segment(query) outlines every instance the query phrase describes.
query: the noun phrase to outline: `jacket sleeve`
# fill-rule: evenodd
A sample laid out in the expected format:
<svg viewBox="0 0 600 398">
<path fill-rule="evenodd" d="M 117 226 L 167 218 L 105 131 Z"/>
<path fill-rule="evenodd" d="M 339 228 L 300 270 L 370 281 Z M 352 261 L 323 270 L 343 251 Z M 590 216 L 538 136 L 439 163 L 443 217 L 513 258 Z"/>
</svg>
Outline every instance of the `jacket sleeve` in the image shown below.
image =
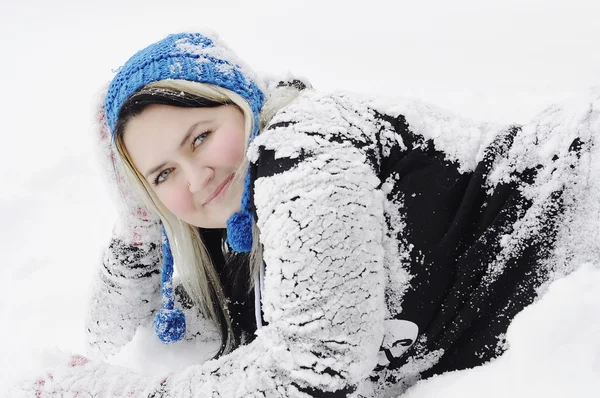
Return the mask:
<svg viewBox="0 0 600 398">
<path fill-rule="evenodd" d="M 102 262 L 94 278 L 87 322 L 87 332 L 88 348 L 91 354 L 104 358 L 116 354 L 120 348 L 131 340 L 138 326 L 151 323 L 153 312 L 160 308 L 160 277 L 159 266 L 161 257 L 160 248 L 156 243 L 148 243 L 138 246 L 126 243 L 114 235 L 103 253 Z"/>
<path fill-rule="evenodd" d="M 94 278 L 86 323 L 88 348 L 89 354 L 105 359 L 115 354 L 126 344 L 130 342 L 139 326 L 151 327 L 155 314 L 161 307 L 160 285 L 161 281 L 159 268 L 162 263 L 161 247 L 158 243 L 150 242 L 142 244 L 128 244 L 114 234 L 104 252 L 101 263 Z M 186 340 L 205 341 L 219 341 L 218 333 L 213 323 L 204 317 L 197 307 L 192 305 L 182 285 L 175 280 L 175 289 L 176 306 L 184 311 L 186 318 Z"/>
<path fill-rule="evenodd" d="M 117 221 L 110 240 L 105 249 L 93 282 L 88 314 L 86 322 L 88 349 L 89 354 L 105 359 L 117 353 L 120 348 L 132 339 L 138 326 L 150 326 L 155 312 L 161 308 L 160 283 L 160 268 L 162 264 L 161 239 L 161 227 L 159 218 L 147 210 L 133 194 L 126 183 L 106 121 L 104 107 L 105 88 L 98 96 L 95 124 L 96 156 L 106 188 L 112 198 L 118 214 Z M 184 290 L 176 284 L 176 299 L 186 314 L 188 324 L 186 338 L 189 339 L 201 337 L 206 340 L 218 339 L 214 325 L 205 319 L 197 308 L 190 305 Z"/>
</svg>

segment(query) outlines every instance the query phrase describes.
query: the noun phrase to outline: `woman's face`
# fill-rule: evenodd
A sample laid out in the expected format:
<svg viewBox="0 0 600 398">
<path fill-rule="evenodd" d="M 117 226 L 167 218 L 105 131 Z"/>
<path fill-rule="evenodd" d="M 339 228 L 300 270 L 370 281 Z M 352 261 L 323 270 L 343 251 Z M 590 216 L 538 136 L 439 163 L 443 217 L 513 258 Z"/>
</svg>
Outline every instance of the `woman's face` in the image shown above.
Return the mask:
<svg viewBox="0 0 600 398">
<path fill-rule="evenodd" d="M 225 228 L 227 219 L 240 208 L 244 177 L 233 179 L 245 157 L 244 116 L 237 106 L 225 105 L 214 108 L 183 108 L 164 105 L 151 105 L 127 123 L 124 133 L 124 144 L 135 166 L 148 182 L 160 200 L 175 216 L 192 225 L 205 228 Z"/>
</svg>

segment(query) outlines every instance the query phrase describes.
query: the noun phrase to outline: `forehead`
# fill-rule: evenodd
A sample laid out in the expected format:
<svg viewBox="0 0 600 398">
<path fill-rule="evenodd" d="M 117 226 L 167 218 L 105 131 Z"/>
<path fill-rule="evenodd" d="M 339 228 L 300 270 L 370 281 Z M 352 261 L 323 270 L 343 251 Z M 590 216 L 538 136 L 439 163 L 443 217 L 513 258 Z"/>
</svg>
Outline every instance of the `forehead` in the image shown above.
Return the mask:
<svg viewBox="0 0 600 398">
<path fill-rule="evenodd" d="M 154 161 L 160 155 L 176 150 L 179 144 L 190 128 L 196 124 L 203 124 L 210 123 L 219 118 L 221 107 L 213 108 L 186 108 L 163 105 L 150 105 L 139 114 L 131 118 L 125 127 L 123 135 L 123 142 L 134 164 L 140 169 L 145 166 L 149 166 L 149 162 Z"/>
<path fill-rule="evenodd" d="M 207 119 L 216 112 L 217 108 L 185 108 L 159 104 L 155 104 L 147 107 L 140 113 L 130 119 L 124 129 L 124 142 L 130 141 L 141 133 L 146 135 L 155 132 L 175 133 L 174 129 L 184 126 L 192 120 L 200 118 Z"/>
<path fill-rule="evenodd" d="M 186 133 L 190 126 L 197 123 L 209 123 L 222 116 L 222 107 L 208 108 L 188 108 L 163 105 L 150 105 L 139 114 L 133 117 L 128 121 L 124 131 L 124 142 L 128 150 L 131 150 L 130 145 L 134 147 L 142 137 L 144 142 L 160 139 L 174 139 L 179 138 Z"/>
</svg>

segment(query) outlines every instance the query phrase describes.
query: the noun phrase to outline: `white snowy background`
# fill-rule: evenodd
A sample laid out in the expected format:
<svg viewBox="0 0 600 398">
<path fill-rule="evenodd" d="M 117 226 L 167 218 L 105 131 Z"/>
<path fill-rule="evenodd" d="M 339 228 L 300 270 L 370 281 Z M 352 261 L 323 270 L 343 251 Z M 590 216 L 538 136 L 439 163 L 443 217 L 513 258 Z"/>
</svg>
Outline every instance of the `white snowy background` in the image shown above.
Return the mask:
<svg viewBox="0 0 600 398">
<path fill-rule="evenodd" d="M 45 354 L 56 349 L 84 353 L 84 319 L 90 282 L 102 248 L 110 236 L 115 213 L 97 171 L 91 137 L 93 98 L 100 86 L 112 78 L 114 72 L 132 53 L 172 32 L 208 28 L 214 30 L 255 70 L 272 74 L 289 72 L 308 78 L 317 89 L 328 90 L 337 88 L 363 92 L 413 96 L 473 119 L 524 124 L 548 106 L 600 84 L 600 1 L 577 0 L 329 1 L 234 0 L 222 1 L 107 0 L 95 2 L 68 0 L 0 0 L 0 156 L 2 180 L 0 200 L 2 271 L 0 310 L 0 393 L 29 369 L 38 365 Z M 405 395 L 411 398 L 438 397 L 600 397 L 600 269 L 588 266 L 553 284 L 544 299 L 526 309 L 514 321 L 507 336 L 512 348 L 502 357 L 480 368 L 443 375 L 418 384 Z M 140 342 L 131 352 L 145 351 L 148 364 L 159 349 Z"/>
</svg>

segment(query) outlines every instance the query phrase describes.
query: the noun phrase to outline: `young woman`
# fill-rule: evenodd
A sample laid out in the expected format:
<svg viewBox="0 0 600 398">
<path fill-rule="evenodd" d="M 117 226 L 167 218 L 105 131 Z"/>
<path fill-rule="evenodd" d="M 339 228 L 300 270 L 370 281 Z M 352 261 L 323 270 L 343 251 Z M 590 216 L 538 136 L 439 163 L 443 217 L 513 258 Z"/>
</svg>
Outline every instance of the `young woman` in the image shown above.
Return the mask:
<svg viewBox="0 0 600 398">
<path fill-rule="evenodd" d="M 79 393 L 93 396 L 212 397 L 301 397 L 392 396 L 420 379 L 445 372 L 481 365 L 506 349 L 503 337 L 512 318 L 535 299 L 548 282 L 588 260 L 600 265 L 600 252 L 593 221 L 600 216 L 598 197 L 600 117 L 600 93 L 594 92 L 572 104 L 551 108 L 527 126 L 499 126 L 468 121 L 412 99 L 388 101 L 344 93 L 318 93 L 300 80 L 265 82 L 256 76 L 222 43 L 206 34 L 173 34 L 135 54 L 119 71 L 109 86 L 99 118 L 101 143 L 121 208 L 120 219 L 104 257 L 91 305 L 88 327 L 91 351 L 109 356 L 130 340 L 138 326 L 153 324 L 161 341 L 220 338 L 221 346 L 214 359 L 160 379 L 144 376 L 98 362 L 76 359 L 21 393 Z M 182 285 L 172 283 L 173 262 Z"/>
</svg>

